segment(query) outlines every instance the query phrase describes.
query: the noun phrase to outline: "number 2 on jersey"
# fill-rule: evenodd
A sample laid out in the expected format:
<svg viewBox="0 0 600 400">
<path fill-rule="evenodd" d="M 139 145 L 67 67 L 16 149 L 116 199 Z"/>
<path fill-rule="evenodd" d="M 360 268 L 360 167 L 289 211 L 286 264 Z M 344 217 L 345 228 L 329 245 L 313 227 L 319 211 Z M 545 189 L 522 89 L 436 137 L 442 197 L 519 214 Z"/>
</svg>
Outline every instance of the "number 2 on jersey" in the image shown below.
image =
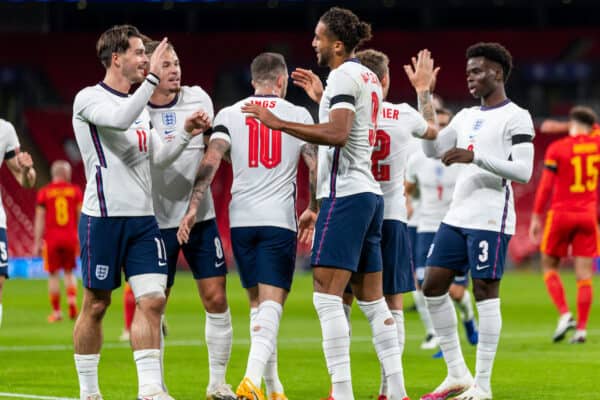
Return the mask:
<svg viewBox="0 0 600 400">
<path fill-rule="evenodd" d="M 584 185 L 583 178 L 583 173 L 584 161 L 582 156 L 576 156 L 570 159 L 573 167 L 574 177 L 574 182 L 570 187 L 570 192 L 577 193 L 582 193 L 586 191 L 595 191 L 597 187 L 599 171 L 596 164 L 600 161 L 600 155 L 588 155 L 585 159 L 586 174 L 587 178 Z"/>
<path fill-rule="evenodd" d="M 281 139 L 281 131 L 276 130 L 272 130 L 255 119 L 251 117 L 246 117 L 246 124 L 249 129 L 249 149 L 248 160 L 250 168 L 258 168 L 259 162 L 269 170 L 277 166 L 281 161 L 282 146 Z"/>
<path fill-rule="evenodd" d="M 376 147 L 373 151 L 371 159 L 372 163 L 372 173 L 376 181 L 390 181 L 390 165 L 380 165 L 379 162 L 387 158 L 390 153 L 390 136 L 383 130 L 376 130 L 375 141 L 374 145 Z"/>
</svg>

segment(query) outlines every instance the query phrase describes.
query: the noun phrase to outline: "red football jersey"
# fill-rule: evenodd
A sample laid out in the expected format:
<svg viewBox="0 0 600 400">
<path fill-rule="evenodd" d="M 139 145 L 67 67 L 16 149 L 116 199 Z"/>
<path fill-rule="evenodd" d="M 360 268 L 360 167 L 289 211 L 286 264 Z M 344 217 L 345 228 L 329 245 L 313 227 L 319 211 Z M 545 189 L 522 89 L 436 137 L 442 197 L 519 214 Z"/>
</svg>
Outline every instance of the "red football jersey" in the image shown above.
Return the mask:
<svg viewBox="0 0 600 400">
<path fill-rule="evenodd" d="M 82 204 L 82 193 L 79 187 L 70 183 L 62 182 L 54 182 L 45 186 L 38 191 L 37 198 L 37 205 L 44 207 L 46 209 L 44 238 L 46 241 L 65 240 L 77 240 L 77 226 L 78 222 L 77 217 Z"/>
<path fill-rule="evenodd" d="M 597 206 L 597 192 L 600 162 L 600 137 L 593 135 L 579 135 L 563 138 L 552 143 L 547 149 L 544 162 L 545 169 L 536 196 L 534 207 L 534 213 L 541 214 L 549 196 L 552 191 L 551 209 L 556 211 L 589 212 L 595 215 Z"/>
</svg>

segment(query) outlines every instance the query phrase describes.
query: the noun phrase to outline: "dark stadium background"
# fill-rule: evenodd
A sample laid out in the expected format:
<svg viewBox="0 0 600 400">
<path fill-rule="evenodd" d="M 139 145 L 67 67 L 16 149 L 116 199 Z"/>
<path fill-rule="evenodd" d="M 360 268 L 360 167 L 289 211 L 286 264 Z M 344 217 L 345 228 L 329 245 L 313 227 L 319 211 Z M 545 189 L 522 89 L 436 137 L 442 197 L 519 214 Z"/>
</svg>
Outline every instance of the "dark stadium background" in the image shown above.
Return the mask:
<svg viewBox="0 0 600 400">
<path fill-rule="evenodd" d="M 320 14 L 333 5 L 348 7 L 373 25 L 374 39 L 366 45 L 386 52 L 390 56 L 392 80 L 389 101 L 415 103 L 415 97 L 401 67 L 421 48 L 429 48 L 441 70 L 437 91 L 453 111 L 475 103 L 466 90 L 464 75 L 464 54 L 467 46 L 478 41 L 500 41 L 513 53 L 515 68 L 508 85 L 508 97 L 532 112 L 537 125 L 546 117 L 564 118 L 571 105 L 584 103 L 600 111 L 600 2 L 592 0 L 443 0 L 299 1 L 263 1 L 79 1 L 57 2 L 5 1 L 0 3 L 0 115 L 16 126 L 23 149 L 32 152 L 39 175 L 38 187 L 48 182 L 48 165 L 59 157 L 73 162 L 76 183 L 84 185 L 85 181 L 70 122 L 72 100 L 77 91 L 102 79 L 104 72 L 95 55 L 95 41 L 102 31 L 114 24 L 131 23 L 155 39 L 166 35 L 173 41 L 182 63 L 184 85 L 200 84 L 211 96 L 217 110 L 250 94 L 249 62 L 260 52 L 269 50 L 284 53 L 291 71 L 296 66 L 312 68 L 325 78 L 327 70 L 317 68 L 311 43 L 314 26 Z M 30 256 L 33 238 L 32 227 L 35 191 L 21 190 L 4 166 L 0 174 L 0 187 L 8 216 L 9 249 L 13 257 Z M 533 181 L 527 185 L 515 185 L 519 224 L 510 248 L 511 259 L 517 264 L 537 252 L 525 236 L 544 149 L 553 137 L 539 134 L 536 139 L 536 165 Z M 229 166 L 223 166 L 212 187 L 225 248 L 229 249 L 227 213 L 231 175 Z M 288 99 L 308 107 L 314 115 L 316 108 L 300 90 L 290 87 Z M 300 191 L 298 206 L 302 208 L 306 205 L 307 191 Z M 306 181 L 306 172 L 303 168 L 299 179 Z"/>
</svg>

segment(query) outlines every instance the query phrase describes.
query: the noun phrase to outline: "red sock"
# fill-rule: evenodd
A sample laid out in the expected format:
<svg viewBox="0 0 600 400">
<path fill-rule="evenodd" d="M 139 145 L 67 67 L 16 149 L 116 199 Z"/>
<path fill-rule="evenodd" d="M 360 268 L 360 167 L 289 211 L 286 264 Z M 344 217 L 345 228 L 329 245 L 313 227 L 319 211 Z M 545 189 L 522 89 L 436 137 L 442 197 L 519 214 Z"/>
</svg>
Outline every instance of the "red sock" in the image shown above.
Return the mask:
<svg viewBox="0 0 600 400">
<path fill-rule="evenodd" d="M 593 292 L 592 289 L 592 279 L 585 279 L 577 282 L 577 308 L 578 312 L 577 317 L 577 330 L 585 330 L 587 325 L 592 303 Z"/>
<path fill-rule="evenodd" d="M 135 298 L 133 293 L 129 286 L 126 286 L 124 292 L 124 313 L 125 327 L 129 332 L 133 320 L 136 304 Z"/>
<path fill-rule="evenodd" d="M 74 286 L 68 286 L 66 290 L 68 300 L 69 308 L 69 315 L 71 319 L 72 319 L 76 318 L 78 313 L 77 304 L 77 287 L 73 285 Z"/>
<path fill-rule="evenodd" d="M 558 310 L 561 315 L 570 311 L 566 302 L 564 288 L 561 279 L 559 275 L 556 271 L 549 271 L 544 274 L 544 280 L 549 294 L 554 303 Z"/>
<path fill-rule="evenodd" d="M 49 295 L 52 308 L 54 312 L 58 313 L 61 311 L 60 308 L 60 294 L 58 293 L 50 293 L 50 295 Z"/>
</svg>

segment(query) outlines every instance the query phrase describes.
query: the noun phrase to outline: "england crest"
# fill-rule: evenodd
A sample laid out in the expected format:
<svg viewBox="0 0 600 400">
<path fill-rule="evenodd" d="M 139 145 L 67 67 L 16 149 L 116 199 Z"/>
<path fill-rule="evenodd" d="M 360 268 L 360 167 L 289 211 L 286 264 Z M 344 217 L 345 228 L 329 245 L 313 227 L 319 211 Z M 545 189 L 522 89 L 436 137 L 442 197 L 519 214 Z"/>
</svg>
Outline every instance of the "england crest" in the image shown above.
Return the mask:
<svg viewBox="0 0 600 400">
<path fill-rule="evenodd" d="M 109 270 L 109 266 L 107 265 L 101 265 L 99 263 L 96 267 L 95 271 L 95 275 L 98 280 L 105 280 L 108 276 Z"/>
<path fill-rule="evenodd" d="M 162 121 L 164 125 L 168 127 L 177 125 L 176 124 L 176 113 L 172 111 L 167 111 L 169 112 L 163 112 L 162 115 Z"/>
</svg>

